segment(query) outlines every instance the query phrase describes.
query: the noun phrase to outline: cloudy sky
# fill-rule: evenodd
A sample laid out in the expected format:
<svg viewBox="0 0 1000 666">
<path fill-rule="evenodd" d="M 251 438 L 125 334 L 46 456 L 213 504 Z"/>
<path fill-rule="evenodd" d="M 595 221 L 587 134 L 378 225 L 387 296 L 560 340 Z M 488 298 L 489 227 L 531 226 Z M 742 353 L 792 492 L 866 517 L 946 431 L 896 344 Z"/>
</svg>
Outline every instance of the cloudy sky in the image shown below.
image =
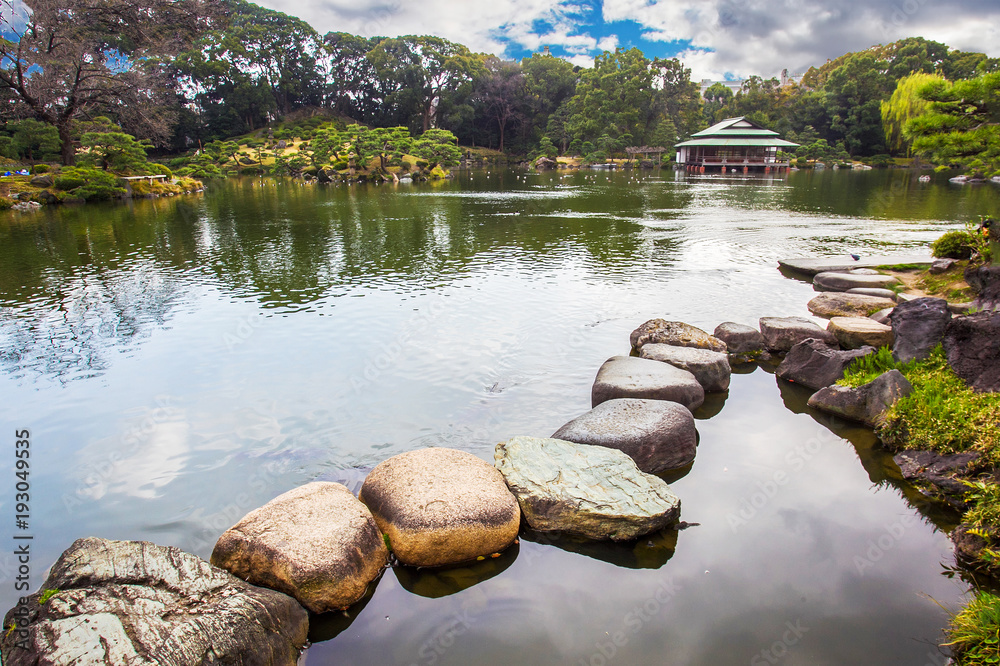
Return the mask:
<svg viewBox="0 0 1000 666">
<path fill-rule="evenodd" d="M 476 51 L 488 52 L 509 58 L 521 58 L 548 45 L 553 53 L 582 65 L 591 65 L 593 56 L 608 48 L 637 46 L 648 56 L 679 56 L 693 71 L 693 78 L 737 78 L 755 74 L 774 76 L 786 67 L 794 74 L 850 51 L 911 36 L 922 36 L 960 49 L 986 52 L 989 56 L 1000 57 L 1000 2 L 996 0 L 649 0 L 353 0 L 255 0 L 261 5 L 303 18 L 321 32 L 341 31 L 368 36 L 432 34 L 465 44 Z"/>
</svg>

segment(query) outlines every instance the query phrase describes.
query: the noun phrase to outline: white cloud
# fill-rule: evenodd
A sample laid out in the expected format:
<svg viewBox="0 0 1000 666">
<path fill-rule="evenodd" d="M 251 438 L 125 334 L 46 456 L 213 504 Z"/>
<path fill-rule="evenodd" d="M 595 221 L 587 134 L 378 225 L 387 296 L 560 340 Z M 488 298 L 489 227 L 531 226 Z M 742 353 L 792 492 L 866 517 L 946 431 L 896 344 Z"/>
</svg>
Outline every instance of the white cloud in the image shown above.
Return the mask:
<svg viewBox="0 0 1000 666">
<path fill-rule="evenodd" d="M 564 59 L 573 64 L 585 68 L 592 68 L 594 63 L 594 57 L 587 55 L 576 55 L 564 58 Z"/>
<path fill-rule="evenodd" d="M 998 47 L 1000 9 L 995 0 L 968 0 L 962 3 L 933 3 L 929 0 L 842 0 L 835 4 L 790 0 L 603 0 L 605 21 L 633 20 L 644 28 L 643 36 L 648 40 L 671 42 L 688 41 L 691 47 L 680 56 L 692 70 L 694 78 L 721 78 L 725 74 L 774 76 L 786 67 L 796 74 L 845 53 L 911 36 L 920 36 L 966 50 L 983 51 L 992 56 L 1000 54 Z"/>
</svg>

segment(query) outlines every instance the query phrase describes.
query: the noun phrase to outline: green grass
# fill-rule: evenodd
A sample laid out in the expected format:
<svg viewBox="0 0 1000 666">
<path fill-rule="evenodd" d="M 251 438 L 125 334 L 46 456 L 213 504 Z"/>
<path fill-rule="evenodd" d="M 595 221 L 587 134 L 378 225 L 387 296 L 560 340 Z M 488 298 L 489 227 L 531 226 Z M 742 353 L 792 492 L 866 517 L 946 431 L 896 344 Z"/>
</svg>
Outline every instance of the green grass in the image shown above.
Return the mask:
<svg viewBox="0 0 1000 666">
<path fill-rule="evenodd" d="M 901 272 L 926 270 L 928 268 L 928 264 L 922 263 L 905 263 L 901 264 L 880 265 L 875 268 L 878 270 L 884 270 Z"/>
<path fill-rule="evenodd" d="M 978 591 L 975 597 L 966 608 L 953 617 L 948 629 L 949 643 L 954 652 L 956 666 L 993 666 L 1000 665 L 1000 596 L 984 591 Z"/>
<path fill-rule="evenodd" d="M 894 362 L 888 349 L 884 348 L 853 363 L 839 384 L 856 387 L 866 383 L 889 369 L 898 369 L 915 388 L 911 394 L 900 399 L 887 411 L 884 422 L 877 432 L 885 442 L 896 448 L 934 451 L 942 454 L 975 451 L 981 454 L 976 467 L 1000 467 L 1000 398 L 997 394 L 973 392 L 950 368 L 942 348 L 938 346 L 927 359 L 900 364 Z"/>
</svg>

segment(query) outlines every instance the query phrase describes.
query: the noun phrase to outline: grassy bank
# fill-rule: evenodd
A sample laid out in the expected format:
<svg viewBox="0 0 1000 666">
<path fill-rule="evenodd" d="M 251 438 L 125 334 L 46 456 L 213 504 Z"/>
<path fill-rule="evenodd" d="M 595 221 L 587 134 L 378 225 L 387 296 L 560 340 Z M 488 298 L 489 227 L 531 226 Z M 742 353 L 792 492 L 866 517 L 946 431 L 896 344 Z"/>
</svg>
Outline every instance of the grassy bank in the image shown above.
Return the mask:
<svg viewBox="0 0 1000 666">
<path fill-rule="evenodd" d="M 1000 578 L 1000 467 L 1000 395 L 974 392 L 950 369 L 943 349 L 939 344 L 926 359 L 902 363 L 894 362 L 890 349 L 884 348 L 853 363 L 839 384 L 857 388 L 889 370 L 898 369 L 913 386 L 913 391 L 890 407 L 876 433 L 893 450 L 927 450 L 944 455 L 967 452 L 978 454 L 963 482 L 967 485 L 963 521 L 952 536 L 956 544 L 956 554 L 965 565 L 994 579 Z M 1000 665 L 1000 596 L 979 590 L 967 607 L 953 617 L 948 629 L 949 642 L 959 666 Z"/>
</svg>

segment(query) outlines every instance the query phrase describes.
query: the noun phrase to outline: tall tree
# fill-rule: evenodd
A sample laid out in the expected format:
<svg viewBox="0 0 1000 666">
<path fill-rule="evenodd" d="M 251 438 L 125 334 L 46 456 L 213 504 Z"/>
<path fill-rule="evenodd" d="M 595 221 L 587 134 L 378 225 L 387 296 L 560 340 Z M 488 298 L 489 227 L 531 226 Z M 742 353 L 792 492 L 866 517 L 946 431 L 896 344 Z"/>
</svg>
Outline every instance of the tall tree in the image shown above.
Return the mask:
<svg viewBox="0 0 1000 666">
<path fill-rule="evenodd" d="M 526 99 L 525 79 L 519 64 L 493 57 L 488 57 L 485 64 L 486 72 L 477 85 L 477 96 L 484 106 L 486 111 L 497 123 L 499 134 L 499 150 L 503 152 L 505 143 L 505 134 L 507 127 L 518 123 L 523 119 Z"/>
<path fill-rule="evenodd" d="M 161 142 L 166 140 L 174 117 L 170 105 L 172 84 L 164 58 L 181 50 L 211 18 L 208 5 L 201 0 L 23 0 L 29 11 L 21 21 L 4 26 L 7 38 L 0 38 L 0 90 L 16 99 L 16 112 L 54 126 L 59 134 L 63 164 L 72 164 L 76 158 L 71 127 L 75 120 L 101 114 L 113 115 L 132 133 Z"/>
<path fill-rule="evenodd" d="M 943 166 L 957 164 L 973 172 L 988 176 L 1000 173 L 1000 71 L 953 83 L 942 80 L 931 81 L 920 89 L 919 96 L 929 103 L 927 112 L 910 120 L 905 129 L 914 137 L 913 150 L 928 154 L 934 163 Z"/>
<path fill-rule="evenodd" d="M 525 78 L 525 91 L 528 98 L 527 121 L 523 126 L 523 135 L 529 143 L 534 144 L 540 139 L 543 133 L 548 134 L 553 141 L 560 140 L 548 130 L 553 115 L 574 95 L 577 83 L 579 70 L 566 60 L 548 54 L 534 53 L 531 57 L 522 59 L 521 65 Z M 560 132 L 563 126 L 563 121 L 555 121 Z M 564 108 L 563 115 L 565 120 L 566 112 Z"/>
<path fill-rule="evenodd" d="M 650 61 L 636 48 L 603 53 L 595 57 L 594 68 L 583 71 L 574 96 L 568 103 L 569 117 L 566 122 L 566 130 L 576 140 L 595 142 L 601 137 L 606 135 L 612 139 L 625 135 L 638 142 L 644 140 L 649 122 L 655 117 L 653 78 Z"/>
<path fill-rule="evenodd" d="M 882 102 L 880 107 L 884 130 L 889 147 L 894 151 L 905 152 L 909 157 L 911 146 L 911 138 L 906 131 L 908 122 L 926 111 L 929 103 L 919 96 L 919 91 L 929 83 L 943 80 L 939 75 L 920 72 L 914 72 L 898 81 L 896 88 L 889 100 Z"/>
</svg>

